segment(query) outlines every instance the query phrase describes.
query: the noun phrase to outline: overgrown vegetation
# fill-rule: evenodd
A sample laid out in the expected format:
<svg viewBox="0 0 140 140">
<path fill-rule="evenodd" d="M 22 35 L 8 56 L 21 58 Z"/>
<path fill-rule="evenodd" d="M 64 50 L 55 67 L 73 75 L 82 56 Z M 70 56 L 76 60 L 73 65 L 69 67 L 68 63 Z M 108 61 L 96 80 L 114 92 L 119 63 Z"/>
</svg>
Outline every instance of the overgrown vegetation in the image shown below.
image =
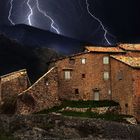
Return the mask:
<svg viewBox="0 0 140 140">
<path fill-rule="evenodd" d="M 74 108 L 94 108 L 101 107 L 105 107 L 110 106 L 108 107 L 113 106 L 118 106 L 119 104 L 113 101 L 106 100 L 100 101 L 92 101 L 94 100 L 90 101 L 92 100 L 88 101 L 81 101 L 83 100 L 77 101 L 71 101 L 65 100 L 65 102 L 64 100 L 60 106 L 57 106 L 50 109 L 44 110 L 41 111 L 36 114 L 47 114 L 51 112 L 56 112 L 62 109 L 63 108 L 69 107 Z"/>
<path fill-rule="evenodd" d="M 4 99 L 4 103 L 1 105 L 0 109 L 0 113 L 3 114 L 14 114 L 16 109 L 16 107 L 17 95 L 13 95 L 15 96 L 11 96 Z"/>
<path fill-rule="evenodd" d="M 27 105 L 31 107 L 34 107 L 36 103 L 34 97 L 33 99 L 32 95 L 26 92 L 27 93 L 25 93 L 20 96 L 21 100 L 22 101 Z"/>
<path fill-rule="evenodd" d="M 37 113 L 38 114 L 47 114 L 52 112 L 56 112 L 60 113 L 65 116 L 83 117 L 90 118 L 97 118 L 97 119 L 99 118 L 104 120 L 113 121 L 121 122 L 125 122 L 127 121 L 123 118 L 131 117 L 133 116 L 123 115 L 115 114 L 111 113 L 99 114 L 95 112 L 93 112 L 92 113 L 91 108 L 104 107 L 118 106 L 119 104 L 113 101 L 105 100 L 102 101 L 63 101 L 61 105 L 59 106 L 54 107 L 47 110 L 43 110 Z M 78 108 L 87 108 L 89 109 L 85 112 L 68 111 L 64 110 L 62 112 L 62 108 L 67 108 L 65 107 Z"/>
<path fill-rule="evenodd" d="M 94 118 L 100 119 L 98 118 L 105 120 L 112 121 L 123 122 L 126 120 L 123 118 L 130 117 L 132 116 L 125 115 L 121 115 L 108 113 L 104 114 L 100 114 L 93 112 L 89 111 L 85 112 L 81 112 L 67 111 L 62 111 L 61 113 L 63 114 L 61 115 L 68 116 L 81 117 Z"/>
<path fill-rule="evenodd" d="M 79 108 L 93 108 L 102 107 L 111 106 L 115 106 L 119 105 L 119 104 L 113 101 L 108 100 L 96 101 L 91 100 L 85 101 L 79 100 L 81 101 L 63 101 L 62 105 L 66 107 L 66 106 L 76 108 L 74 107 Z"/>
</svg>

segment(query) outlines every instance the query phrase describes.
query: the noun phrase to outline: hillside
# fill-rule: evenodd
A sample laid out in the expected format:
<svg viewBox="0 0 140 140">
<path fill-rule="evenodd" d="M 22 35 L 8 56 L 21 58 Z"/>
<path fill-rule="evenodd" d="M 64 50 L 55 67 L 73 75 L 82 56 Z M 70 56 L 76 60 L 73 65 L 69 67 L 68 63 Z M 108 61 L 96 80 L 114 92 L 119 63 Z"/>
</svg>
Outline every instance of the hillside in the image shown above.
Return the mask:
<svg viewBox="0 0 140 140">
<path fill-rule="evenodd" d="M 12 39 L 14 39 L 21 43 L 21 44 L 31 46 L 43 46 L 49 48 L 55 49 L 57 52 L 65 54 L 69 54 L 76 53 L 82 50 L 83 48 L 87 43 L 85 43 L 85 42 L 70 38 L 56 34 L 49 31 L 42 30 L 37 28 L 22 24 L 18 24 L 20 25 L 11 26 L 1 25 L 0 28 L 0 33 L 4 34 L 8 37 Z"/>
<path fill-rule="evenodd" d="M 32 81 L 34 81 L 47 71 L 48 66 L 47 63 L 51 60 L 55 58 L 58 58 L 60 55 L 53 50 L 45 47 L 41 47 L 35 46 L 37 47 L 32 46 L 22 45 L 14 40 L 11 40 L 3 35 L 0 35 L 0 75 L 3 75 L 13 71 L 25 68 L 28 70 L 29 76 L 30 77 Z"/>
</svg>

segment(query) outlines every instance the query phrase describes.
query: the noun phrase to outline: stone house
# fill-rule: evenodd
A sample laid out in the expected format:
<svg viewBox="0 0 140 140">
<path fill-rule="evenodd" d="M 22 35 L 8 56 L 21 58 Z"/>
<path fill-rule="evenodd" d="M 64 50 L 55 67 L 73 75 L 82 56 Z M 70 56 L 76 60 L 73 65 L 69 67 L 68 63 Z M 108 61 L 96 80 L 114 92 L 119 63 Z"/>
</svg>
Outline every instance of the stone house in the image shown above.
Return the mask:
<svg viewBox="0 0 140 140">
<path fill-rule="evenodd" d="M 120 55 L 116 56 L 112 55 L 110 59 L 111 67 L 111 84 L 112 96 L 112 100 L 119 102 L 119 103 L 121 107 L 121 111 L 123 114 L 127 114 L 135 116 L 139 121 L 140 119 L 140 57 L 133 57 Z"/>
<path fill-rule="evenodd" d="M 110 72 L 111 68 L 110 61 L 110 55 L 124 54 L 125 53 L 122 49 L 114 47 L 106 47 L 108 48 L 102 47 L 95 47 L 91 46 L 93 47 L 87 47 L 85 48 L 85 52 L 77 54 L 64 58 L 60 59 L 55 62 L 55 67 L 57 67 L 58 71 L 58 83 L 59 89 L 58 87 L 59 98 L 63 100 L 100 100 L 111 99 L 111 87 Z"/>
<path fill-rule="evenodd" d="M 30 85 L 30 82 L 28 77 L 27 72 L 24 68 L 23 70 L 21 70 L 7 74 L 8 75 L 4 75 L 0 77 L 0 104 L 1 104 L 7 99 L 20 93 L 27 89 Z"/>
</svg>

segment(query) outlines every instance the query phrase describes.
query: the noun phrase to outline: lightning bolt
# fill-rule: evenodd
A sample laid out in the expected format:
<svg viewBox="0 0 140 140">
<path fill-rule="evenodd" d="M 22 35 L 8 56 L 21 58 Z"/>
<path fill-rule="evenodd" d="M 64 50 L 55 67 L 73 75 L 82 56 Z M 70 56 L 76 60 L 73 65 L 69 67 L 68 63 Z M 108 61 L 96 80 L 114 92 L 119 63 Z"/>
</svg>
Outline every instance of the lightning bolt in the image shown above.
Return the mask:
<svg viewBox="0 0 140 140">
<path fill-rule="evenodd" d="M 90 16 L 96 20 L 100 25 L 101 26 L 103 31 L 104 31 L 104 38 L 106 42 L 110 45 L 111 45 L 111 43 L 108 39 L 107 36 L 108 32 L 100 19 L 96 17 L 93 13 L 90 12 L 90 7 L 89 9 L 90 3 L 89 5 L 88 0 L 86 0 L 86 4 L 87 10 Z"/>
<path fill-rule="evenodd" d="M 51 21 L 51 29 L 52 29 L 58 34 L 60 34 L 60 32 L 58 28 L 58 27 L 54 21 L 51 16 L 50 16 L 44 11 L 40 8 L 39 2 L 40 1 L 36 0 L 36 5 L 39 12 L 45 17 Z M 27 15 L 28 23 L 31 27 L 33 25 L 31 19 L 31 18 L 33 15 L 33 10 L 31 4 L 30 5 L 31 0 L 27 0 L 26 3 L 29 9 L 29 14 Z M 9 12 L 8 19 L 12 25 L 14 25 L 16 24 L 12 21 L 11 16 L 13 8 L 13 4 L 14 0 L 10 0 L 10 8 Z"/>
<path fill-rule="evenodd" d="M 13 1 L 15 0 L 11 0 L 10 3 L 10 8 L 9 12 L 8 19 L 12 25 L 16 25 L 15 24 L 12 20 L 11 17 L 13 6 Z"/>
<path fill-rule="evenodd" d="M 30 26 L 32 26 L 31 19 L 32 14 L 33 16 L 33 11 L 31 5 L 30 4 L 30 0 L 27 0 L 27 5 L 29 8 L 30 12 L 28 16 L 28 21 Z"/>
<path fill-rule="evenodd" d="M 57 25 L 56 24 L 52 18 L 44 11 L 40 8 L 39 2 L 40 1 L 36 0 L 37 8 L 40 13 L 51 21 L 51 28 L 58 34 L 60 34 L 60 32 Z"/>
</svg>

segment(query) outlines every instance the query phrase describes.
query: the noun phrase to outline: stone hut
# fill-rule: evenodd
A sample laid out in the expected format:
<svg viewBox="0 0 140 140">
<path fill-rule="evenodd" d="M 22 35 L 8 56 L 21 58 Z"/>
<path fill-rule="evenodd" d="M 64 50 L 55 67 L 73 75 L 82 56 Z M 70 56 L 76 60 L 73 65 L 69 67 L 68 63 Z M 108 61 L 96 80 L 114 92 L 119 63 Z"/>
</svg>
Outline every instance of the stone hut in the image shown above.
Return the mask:
<svg viewBox="0 0 140 140">
<path fill-rule="evenodd" d="M 24 70 L 21 70 L 7 74 L 8 75 L 4 75 L 0 77 L 0 102 L 2 105 L 4 101 L 12 97 L 13 96 L 17 95 L 25 90 L 30 86 L 30 82 L 28 77 L 26 69 L 22 69 Z"/>
<path fill-rule="evenodd" d="M 59 104 L 60 104 L 58 97 L 58 76 L 57 69 L 54 67 L 53 67 L 45 74 L 39 79 L 30 87 L 24 91 L 22 92 L 18 95 L 17 104 L 17 114 L 28 114 L 39 111 L 41 110 L 50 108 Z"/>
</svg>

